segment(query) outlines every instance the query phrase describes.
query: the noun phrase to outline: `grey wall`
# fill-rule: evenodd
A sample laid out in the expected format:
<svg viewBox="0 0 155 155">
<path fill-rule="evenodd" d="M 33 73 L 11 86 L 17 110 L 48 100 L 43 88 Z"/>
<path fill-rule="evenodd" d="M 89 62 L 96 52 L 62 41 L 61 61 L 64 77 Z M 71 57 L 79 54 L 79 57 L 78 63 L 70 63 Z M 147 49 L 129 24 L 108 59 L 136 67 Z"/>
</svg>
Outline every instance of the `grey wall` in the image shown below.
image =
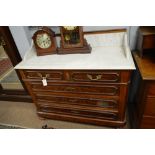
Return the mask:
<svg viewBox="0 0 155 155">
<path fill-rule="evenodd" d="M 130 45 L 130 49 L 133 50 L 135 50 L 137 41 L 138 34 L 138 30 L 139 26 L 131 26 L 129 32 L 130 39 L 128 40 L 130 40 L 130 44 L 128 45 Z"/>
<path fill-rule="evenodd" d="M 31 29 L 30 30 L 28 26 L 12 26 L 8 27 L 10 28 L 12 34 L 18 49 L 22 58 L 23 58 L 26 52 L 30 47 L 32 39 L 31 40 L 33 33 L 38 29 L 33 28 Z M 128 33 L 128 37 L 130 49 L 133 50 L 134 50 L 136 45 L 137 35 L 138 26 L 85 26 L 83 27 L 84 31 L 93 31 L 102 30 L 119 29 L 126 28 Z M 52 27 L 53 30 L 57 33 L 59 33 L 59 28 L 57 27 Z"/>
<path fill-rule="evenodd" d="M 29 42 L 31 42 L 30 37 L 30 33 L 28 27 L 20 26 L 10 26 L 9 28 L 11 32 L 17 47 L 22 58 L 23 58 L 26 52 L 30 47 L 31 43 Z"/>
</svg>

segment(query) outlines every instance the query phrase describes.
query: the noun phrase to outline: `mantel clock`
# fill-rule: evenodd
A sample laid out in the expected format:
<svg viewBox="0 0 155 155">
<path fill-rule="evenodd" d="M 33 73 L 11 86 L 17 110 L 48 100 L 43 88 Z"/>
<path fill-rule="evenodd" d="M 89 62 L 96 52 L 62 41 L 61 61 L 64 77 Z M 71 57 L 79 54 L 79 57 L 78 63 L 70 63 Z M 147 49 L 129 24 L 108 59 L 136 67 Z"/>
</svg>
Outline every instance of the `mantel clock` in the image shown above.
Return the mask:
<svg viewBox="0 0 155 155">
<path fill-rule="evenodd" d="M 61 38 L 60 47 L 58 51 L 59 54 L 64 54 L 81 53 L 89 53 L 91 52 L 91 48 L 89 44 L 87 42 L 85 38 L 84 40 L 83 30 L 82 26 L 61 26 L 60 29 L 61 34 Z"/>
<path fill-rule="evenodd" d="M 42 27 L 42 28 L 35 32 L 32 38 L 33 39 L 36 50 L 38 56 L 53 54 L 57 53 L 57 47 L 56 43 L 55 34 L 50 28 L 46 27 Z"/>
</svg>

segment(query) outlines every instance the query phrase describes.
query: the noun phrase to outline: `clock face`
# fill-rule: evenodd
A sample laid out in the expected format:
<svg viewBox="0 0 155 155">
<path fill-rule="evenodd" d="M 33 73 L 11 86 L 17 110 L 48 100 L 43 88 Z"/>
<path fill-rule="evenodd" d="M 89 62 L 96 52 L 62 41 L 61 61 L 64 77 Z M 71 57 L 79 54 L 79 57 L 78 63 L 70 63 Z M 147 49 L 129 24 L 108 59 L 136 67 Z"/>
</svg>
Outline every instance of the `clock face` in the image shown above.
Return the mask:
<svg viewBox="0 0 155 155">
<path fill-rule="evenodd" d="M 43 34 L 38 34 L 36 38 L 36 42 L 39 47 L 44 49 L 49 48 L 52 44 L 50 37 L 47 33 L 41 33 Z"/>
</svg>

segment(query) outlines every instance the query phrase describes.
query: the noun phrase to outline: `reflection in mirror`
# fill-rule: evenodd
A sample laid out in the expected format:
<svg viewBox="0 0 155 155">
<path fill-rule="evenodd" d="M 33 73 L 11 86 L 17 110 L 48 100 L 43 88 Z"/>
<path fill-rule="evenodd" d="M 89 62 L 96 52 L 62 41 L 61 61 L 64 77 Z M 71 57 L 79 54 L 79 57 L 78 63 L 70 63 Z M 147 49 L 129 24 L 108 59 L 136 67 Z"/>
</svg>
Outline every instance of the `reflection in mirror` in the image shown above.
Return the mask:
<svg viewBox="0 0 155 155">
<path fill-rule="evenodd" d="M 16 73 L 10 60 L 3 47 L 4 46 L 0 46 L 0 84 L 3 89 L 23 89 L 22 85 Z"/>
</svg>

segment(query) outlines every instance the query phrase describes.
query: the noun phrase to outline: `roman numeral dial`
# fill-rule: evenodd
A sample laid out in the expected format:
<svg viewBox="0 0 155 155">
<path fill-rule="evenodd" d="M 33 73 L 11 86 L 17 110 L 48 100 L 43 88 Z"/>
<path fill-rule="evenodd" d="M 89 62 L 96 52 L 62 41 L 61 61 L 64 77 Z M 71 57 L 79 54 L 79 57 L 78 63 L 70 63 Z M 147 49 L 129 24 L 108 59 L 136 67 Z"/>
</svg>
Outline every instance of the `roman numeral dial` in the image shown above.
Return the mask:
<svg viewBox="0 0 155 155">
<path fill-rule="evenodd" d="M 49 35 L 45 33 L 41 34 L 38 34 L 36 38 L 36 42 L 39 47 L 44 49 L 49 48 L 52 44 L 51 40 Z"/>
</svg>

